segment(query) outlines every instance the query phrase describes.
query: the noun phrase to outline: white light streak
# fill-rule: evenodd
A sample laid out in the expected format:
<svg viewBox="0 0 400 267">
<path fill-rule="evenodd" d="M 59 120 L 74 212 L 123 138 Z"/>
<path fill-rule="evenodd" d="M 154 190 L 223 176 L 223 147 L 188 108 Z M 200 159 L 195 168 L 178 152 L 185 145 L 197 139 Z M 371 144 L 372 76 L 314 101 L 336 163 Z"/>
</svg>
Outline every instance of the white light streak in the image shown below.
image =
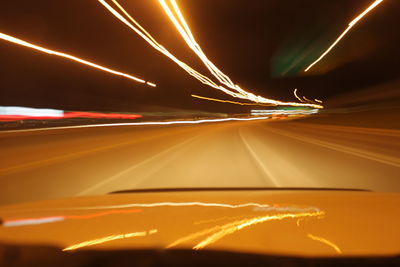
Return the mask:
<svg viewBox="0 0 400 267">
<path fill-rule="evenodd" d="M 265 120 L 270 118 L 268 117 L 258 117 L 254 118 L 234 118 L 214 119 L 192 120 L 172 121 L 150 122 L 125 123 L 98 124 L 88 125 L 67 126 L 59 127 L 44 128 L 32 129 L 1 131 L 2 132 L 9 132 L 7 133 L 16 132 L 29 132 L 42 131 L 55 130 L 72 129 L 87 128 L 106 127 L 129 126 L 146 126 L 169 125 L 177 125 L 192 124 L 213 123 L 218 122 L 241 121 L 248 121 Z"/>
<path fill-rule="evenodd" d="M 26 47 L 52 55 L 53 55 L 71 60 L 91 67 L 97 69 L 116 75 L 124 77 L 135 81 L 141 83 L 146 84 L 146 81 L 128 74 L 117 71 L 97 64 L 65 53 L 52 50 L 39 46 L 17 38 L 0 32 L 0 39 L 19 45 Z M 155 84 L 151 83 L 153 87 Z"/>
<path fill-rule="evenodd" d="M 348 26 L 343 32 L 334 42 L 321 56 L 312 63 L 304 70 L 305 72 L 309 71 L 312 67 L 320 61 L 336 46 L 351 29 L 366 15 L 372 10 L 384 1 L 382 0 L 377 0 L 373 3 L 365 10 L 358 16 L 352 21 L 348 24 Z"/>
</svg>

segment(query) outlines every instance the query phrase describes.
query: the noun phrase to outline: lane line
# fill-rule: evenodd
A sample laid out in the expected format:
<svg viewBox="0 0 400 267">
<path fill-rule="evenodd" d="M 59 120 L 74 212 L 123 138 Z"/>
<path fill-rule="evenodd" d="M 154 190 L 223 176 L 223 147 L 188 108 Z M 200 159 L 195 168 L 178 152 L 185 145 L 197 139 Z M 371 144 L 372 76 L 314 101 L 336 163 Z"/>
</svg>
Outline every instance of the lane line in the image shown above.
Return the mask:
<svg viewBox="0 0 400 267">
<path fill-rule="evenodd" d="M 198 134 L 197 136 L 190 138 L 183 142 L 179 143 L 148 158 L 139 162 L 124 170 L 88 188 L 76 194 L 76 196 L 79 196 L 86 195 L 95 190 L 101 187 L 114 181 L 124 175 L 134 170 L 135 169 L 140 167 L 169 153 L 174 150 L 183 146 L 191 142 L 199 136 Z"/>
<path fill-rule="evenodd" d="M 0 169 L 0 176 L 2 176 L 21 171 L 34 168 L 38 168 L 43 166 L 50 165 L 55 163 L 73 159 L 95 153 L 113 149 L 125 146 L 148 141 L 155 139 L 177 134 L 183 133 L 187 131 L 192 131 L 195 129 L 186 129 L 182 130 L 169 132 L 152 136 L 149 136 L 131 141 L 124 142 L 96 148 L 72 153 L 66 154 L 59 156 L 52 157 L 48 159 L 39 160 L 27 163 L 12 166 L 6 168 Z"/>
<path fill-rule="evenodd" d="M 264 176 L 268 177 L 270 181 L 275 185 L 273 186 L 279 187 L 281 186 L 277 179 L 263 162 L 254 150 L 245 139 L 242 134 L 241 130 L 239 128 L 239 135 L 244 145 L 248 151 L 249 153 L 264 173 Z"/>
<path fill-rule="evenodd" d="M 288 132 L 284 130 L 279 130 L 275 128 L 270 127 L 260 126 L 268 131 L 294 139 L 304 142 L 327 148 L 333 150 L 340 152 L 345 153 L 378 162 L 382 163 L 396 167 L 400 167 L 400 160 L 396 157 L 387 156 L 382 154 L 354 148 L 349 147 L 324 141 L 318 139 L 302 136 Z"/>
<path fill-rule="evenodd" d="M 341 126 L 343 125 L 326 125 L 322 124 L 306 123 L 300 122 L 302 126 L 303 125 L 310 128 L 318 128 L 335 130 L 339 131 L 355 133 L 359 133 L 369 135 L 379 135 L 393 137 L 400 137 L 400 130 L 390 129 L 371 128 L 365 127 Z"/>
</svg>

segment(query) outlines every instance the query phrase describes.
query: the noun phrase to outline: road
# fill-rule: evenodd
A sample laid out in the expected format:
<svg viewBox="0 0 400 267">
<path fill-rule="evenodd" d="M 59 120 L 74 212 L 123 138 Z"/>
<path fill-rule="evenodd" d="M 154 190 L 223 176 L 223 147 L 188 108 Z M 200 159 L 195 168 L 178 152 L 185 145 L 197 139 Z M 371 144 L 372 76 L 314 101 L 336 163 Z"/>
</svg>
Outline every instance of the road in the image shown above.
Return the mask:
<svg viewBox="0 0 400 267">
<path fill-rule="evenodd" d="M 203 187 L 306 187 L 359 188 L 390 192 L 400 192 L 400 130 L 366 128 L 297 122 L 287 122 L 254 121 L 250 122 L 229 122 L 184 126 L 129 126 L 7 132 L 0 132 L 0 144 L 2 155 L 0 163 L 0 205 L 30 201 L 75 196 L 103 194 L 116 190 L 146 188 Z"/>
</svg>

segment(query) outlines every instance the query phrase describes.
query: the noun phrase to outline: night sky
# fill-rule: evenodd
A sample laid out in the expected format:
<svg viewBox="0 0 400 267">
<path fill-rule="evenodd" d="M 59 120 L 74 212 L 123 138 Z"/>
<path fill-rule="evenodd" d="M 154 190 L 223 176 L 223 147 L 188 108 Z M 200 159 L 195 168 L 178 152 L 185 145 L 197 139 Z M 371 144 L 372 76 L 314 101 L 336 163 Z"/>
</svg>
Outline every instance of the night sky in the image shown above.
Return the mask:
<svg viewBox="0 0 400 267">
<path fill-rule="evenodd" d="M 310 98 L 328 99 L 335 95 L 366 88 L 398 79 L 400 72 L 400 15 L 400 0 L 386 0 L 354 28 L 333 51 L 310 72 L 306 75 L 301 71 L 325 50 L 346 27 L 348 23 L 374 1 L 371 0 L 178 0 L 196 39 L 210 59 L 235 82 L 247 90 L 272 99 L 295 101 L 292 93 L 294 88 L 299 88 L 300 92 Z M 235 105 L 214 103 L 190 98 L 191 94 L 234 100 L 230 97 L 198 82 L 166 57 L 158 52 L 113 16 L 95 0 L 14 0 L 2 2 L 0 10 L 0 32 L 55 50 L 68 53 L 157 83 L 158 88 L 152 88 L 63 59 L 45 54 L 0 40 L 0 106 L 12 105 L 80 110 L 124 111 L 159 110 L 167 107 L 227 112 L 237 109 Z M 158 41 L 179 58 L 195 69 L 211 77 L 198 58 L 191 52 L 164 13 L 156 0 L 121 0 L 120 2 Z"/>
</svg>

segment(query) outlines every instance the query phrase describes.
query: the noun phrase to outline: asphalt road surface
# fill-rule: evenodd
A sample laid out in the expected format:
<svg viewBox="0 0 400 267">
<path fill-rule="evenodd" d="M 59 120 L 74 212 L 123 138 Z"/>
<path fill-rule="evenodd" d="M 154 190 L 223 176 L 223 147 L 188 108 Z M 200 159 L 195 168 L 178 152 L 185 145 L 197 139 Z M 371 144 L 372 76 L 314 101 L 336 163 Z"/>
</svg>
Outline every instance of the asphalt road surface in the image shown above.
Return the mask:
<svg viewBox="0 0 400 267">
<path fill-rule="evenodd" d="M 280 122 L 259 121 L 255 122 L 234 122 L 212 123 L 190 126 L 128 126 L 10 132 L 0 132 L 1 159 L 0 164 L 0 205 L 30 201 L 75 196 L 104 194 L 115 190 L 150 188 L 212 187 L 314 187 L 371 189 L 375 191 L 400 192 L 400 130 L 352 127 L 298 122 Z"/>
</svg>

